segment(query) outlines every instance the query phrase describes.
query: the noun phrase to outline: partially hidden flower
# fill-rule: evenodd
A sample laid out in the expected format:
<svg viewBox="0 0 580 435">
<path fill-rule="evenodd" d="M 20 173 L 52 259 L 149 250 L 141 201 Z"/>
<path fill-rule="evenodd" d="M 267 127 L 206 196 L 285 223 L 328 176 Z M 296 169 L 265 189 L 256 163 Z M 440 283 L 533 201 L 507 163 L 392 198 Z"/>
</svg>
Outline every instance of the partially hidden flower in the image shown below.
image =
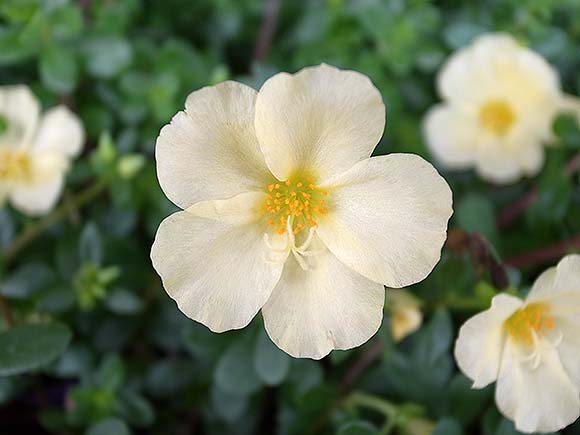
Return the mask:
<svg viewBox="0 0 580 435">
<path fill-rule="evenodd" d="M 540 55 L 521 45 L 509 35 L 500 33 L 480 36 L 471 45 L 456 52 L 446 62 L 437 77 L 437 89 L 444 102 L 431 108 L 424 119 L 424 134 L 430 150 L 442 165 L 451 169 L 465 169 L 473 167 L 482 178 L 500 184 L 513 182 L 524 176 L 536 175 L 544 164 L 544 147 L 552 140 L 552 123 L 560 111 L 578 113 L 578 100 L 563 94 L 557 71 Z"/>
<path fill-rule="evenodd" d="M 386 294 L 386 306 L 390 315 L 391 331 L 393 337 L 396 342 L 400 341 L 417 330 L 422 325 L 423 317 L 420 307 L 420 301 L 416 298 L 408 291 L 404 289 L 389 289 Z"/>
<path fill-rule="evenodd" d="M 41 215 L 51 210 L 59 198 L 63 189 L 65 176 L 70 166 L 70 162 L 80 151 L 84 142 L 84 130 L 78 117 L 64 106 L 58 106 L 50 109 L 41 116 L 39 102 L 26 85 L 0 87 L 0 206 L 7 200 L 17 209 L 28 215 Z"/>
<path fill-rule="evenodd" d="M 504 293 L 493 298 L 491 308 L 471 318 L 461 327 L 455 350 L 455 356 L 460 369 L 474 381 L 473 388 L 482 388 L 497 380 L 495 397 L 499 409 L 507 417 L 515 421 L 516 427 L 520 432 L 555 432 L 574 422 L 580 415 L 580 333 L 580 255 L 569 255 L 560 261 L 558 265 L 545 271 L 536 281 L 525 300 Z"/>
<path fill-rule="evenodd" d="M 451 211 L 451 192 L 446 182 L 428 162 L 413 154 L 398 154 L 369 158 L 385 127 L 385 109 L 379 92 L 364 74 L 323 65 L 304 69 L 294 75 L 280 73 L 267 80 L 258 93 L 244 84 L 229 81 L 191 93 L 184 107 L 161 132 L 155 148 L 159 181 L 167 197 L 182 209 L 161 223 L 151 252 L 152 261 L 167 291 L 186 315 L 217 332 L 245 327 L 261 309 L 268 335 L 281 349 L 296 357 L 321 358 L 334 349 L 348 349 L 366 342 L 378 329 L 383 318 L 384 286 L 401 287 L 424 279 L 438 261 Z"/>
</svg>

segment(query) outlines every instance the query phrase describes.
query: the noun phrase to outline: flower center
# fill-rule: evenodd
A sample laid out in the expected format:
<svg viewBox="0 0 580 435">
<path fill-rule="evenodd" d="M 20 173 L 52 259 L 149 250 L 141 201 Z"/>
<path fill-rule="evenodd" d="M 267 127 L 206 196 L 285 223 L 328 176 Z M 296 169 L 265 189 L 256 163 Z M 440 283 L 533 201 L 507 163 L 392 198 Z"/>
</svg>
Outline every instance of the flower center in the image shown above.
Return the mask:
<svg viewBox="0 0 580 435">
<path fill-rule="evenodd" d="M 523 308 L 519 309 L 508 318 L 504 324 L 505 329 L 509 336 L 517 342 L 529 345 L 534 345 L 539 334 L 543 332 L 554 330 L 554 319 L 550 314 L 550 307 L 544 303 L 531 303 Z"/>
<path fill-rule="evenodd" d="M 320 189 L 316 186 L 314 177 L 307 173 L 295 173 L 284 182 L 277 182 L 270 184 L 266 187 L 266 199 L 262 211 L 267 219 L 267 223 L 274 228 L 275 232 L 283 235 L 289 227 L 293 232 L 296 235 L 306 228 L 317 226 L 316 217 L 328 213 L 324 203 L 327 192 Z"/>
<path fill-rule="evenodd" d="M 31 160 L 27 152 L 8 149 L 5 149 L 0 151 L 0 181 L 18 181 L 25 180 L 31 177 L 32 169 Z"/>
<path fill-rule="evenodd" d="M 516 118 L 515 114 L 511 107 L 507 102 L 500 100 L 488 100 L 481 108 L 479 114 L 479 119 L 484 128 L 485 128 L 498 136 L 503 136 L 509 131 L 515 122 Z"/>
</svg>

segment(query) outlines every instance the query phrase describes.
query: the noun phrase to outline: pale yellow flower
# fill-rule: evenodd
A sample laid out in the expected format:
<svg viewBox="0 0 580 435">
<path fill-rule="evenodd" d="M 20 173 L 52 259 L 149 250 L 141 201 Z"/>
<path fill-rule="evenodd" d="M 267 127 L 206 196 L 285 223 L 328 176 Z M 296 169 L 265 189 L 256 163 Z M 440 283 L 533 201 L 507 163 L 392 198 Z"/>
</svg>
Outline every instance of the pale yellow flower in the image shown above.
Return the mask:
<svg viewBox="0 0 580 435">
<path fill-rule="evenodd" d="M 539 276 L 525 300 L 505 294 L 495 296 L 490 309 L 471 318 L 461 328 L 455 350 L 455 356 L 461 370 L 474 381 L 473 388 L 482 388 L 497 380 L 496 402 L 501 412 L 507 417 L 515 421 L 516 427 L 520 432 L 555 432 L 574 422 L 580 415 L 580 333 L 580 255 L 568 255 L 557 266 L 549 269 Z"/>
<path fill-rule="evenodd" d="M 184 210 L 169 217 L 160 226 L 151 253 L 154 266 L 162 278 L 164 287 L 185 314 L 217 332 L 245 327 L 261 309 L 268 335 L 281 348 L 295 357 L 321 358 L 333 349 L 348 349 L 366 342 L 378 329 L 383 318 L 384 286 L 401 287 L 424 279 L 438 261 L 452 207 L 449 187 L 431 165 L 416 155 L 400 154 L 369 158 L 385 127 L 385 109 L 379 92 L 365 75 L 323 65 L 304 69 L 294 75 L 280 73 L 269 79 L 258 92 L 237 82 L 226 82 L 197 91 L 188 96 L 185 106 L 161 132 L 156 147 L 159 183 L 170 200 Z"/>
<path fill-rule="evenodd" d="M 423 316 L 420 307 L 420 301 L 417 299 L 405 289 L 389 289 L 386 293 L 386 305 L 390 315 L 392 336 L 396 342 L 400 341 L 417 330 L 422 325 Z"/>
<path fill-rule="evenodd" d="M 78 118 L 64 106 L 54 107 L 41 116 L 39 102 L 26 85 L 0 87 L 0 119 L 2 126 L 0 130 L 0 206 L 7 200 L 16 208 L 24 213 L 31 215 L 44 214 L 54 207 L 63 189 L 65 175 L 72 159 L 80 152 L 84 139 L 84 130 Z"/>
<path fill-rule="evenodd" d="M 442 165 L 451 169 L 464 169 L 473 167 L 481 177 L 496 183 L 508 183 L 539 172 L 544 163 L 544 147 L 552 138 L 552 124 L 559 111 L 578 112 L 578 103 L 563 94 L 557 72 L 540 55 L 522 46 L 509 35 L 500 33 L 480 36 L 469 46 L 454 53 L 444 65 L 437 78 L 437 89 L 444 102 L 435 106 L 427 113 L 424 123 L 424 134 L 430 150 Z"/>
</svg>

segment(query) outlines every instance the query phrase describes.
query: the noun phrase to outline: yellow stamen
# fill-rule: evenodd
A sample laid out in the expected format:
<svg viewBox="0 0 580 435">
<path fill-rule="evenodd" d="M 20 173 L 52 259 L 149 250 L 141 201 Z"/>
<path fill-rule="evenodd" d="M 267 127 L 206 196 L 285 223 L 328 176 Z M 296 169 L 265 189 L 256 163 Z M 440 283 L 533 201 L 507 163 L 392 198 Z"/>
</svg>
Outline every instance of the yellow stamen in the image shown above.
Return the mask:
<svg viewBox="0 0 580 435">
<path fill-rule="evenodd" d="M 32 166 L 29 154 L 24 151 L 5 149 L 0 150 L 0 181 L 24 181 L 28 179 L 32 176 Z"/>
<path fill-rule="evenodd" d="M 295 173 L 283 183 L 273 183 L 266 186 L 266 200 L 263 205 L 262 212 L 267 218 L 266 223 L 273 227 L 274 231 L 279 234 L 285 234 L 288 221 L 290 217 L 290 226 L 295 235 L 307 228 L 317 226 L 316 217 L 326 213 L 327 209 L 322 206 L 326 203 L 322 198 L 327 196 L 327 192 L 323 191 L 314 184 L 314 176 L 301 173 Z M 318 205 L 312 208 L 312 204 Z"/>
<path fill-rule="evenodd" d="M 504 136 L 512 127 L 516 120 L 516 116 L 511 106 L 508 102 L 501 100 L 490 100 L 481 106 L 479 113 L 479 120 L 483 127 L 497 136 Z"/>
<path fill-rule="evenodd" d="M 505 330 L 510 337 L 517 342 L 529 345 L 533 345 L 535 340 L 534 335 L 539 335 L 544 332 L 549 331 L 554 329 L 554 319 L 550 314 L 550 306 L 544 303 L 537 302 L 529 304 L 513 313 L 504 323 Z"/>
</svg>

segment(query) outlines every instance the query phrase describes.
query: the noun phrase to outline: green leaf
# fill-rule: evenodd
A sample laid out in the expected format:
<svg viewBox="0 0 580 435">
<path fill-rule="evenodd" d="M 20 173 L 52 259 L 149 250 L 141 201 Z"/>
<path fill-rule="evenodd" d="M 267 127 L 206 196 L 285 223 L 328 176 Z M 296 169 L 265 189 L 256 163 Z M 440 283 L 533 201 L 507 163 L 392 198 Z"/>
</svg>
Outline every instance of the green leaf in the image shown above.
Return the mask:
<svg viewBox="0 0 580 435">
<path fill-rule="evenodd" d="M 257 373 L 261 380 L 267 385 L 278 385 L 282 383 L 288 374 L 290 366 L 290 359 L 288 355 L 282 351 L 272 342 L 263 330 L 258 336 L 256 343 L 256 348 L 254 354 L 254 366 Z"/>
<path fill-rule="evenodd" d="M 5 332 L 0 335 L 0 376 L 15 375 L 37 369 L 50 363 L 60 356 L 66 349 L 71 339 L 71 332 L 66 325 L 58 323 L 48 324 L 31 324 L 18 326 Z"/>
<path fill-rule="evenodd" d="M 28 43 L 22 39 L 22 31 L 19 29 L 11 28 L 5 29 L 0 27 L 0 65 L 10 65 L 18 63 L 31 56 L 36 50 L 32 43 Z"/>
<path fill-rule="evenodd" d="M 120 388 L 125 378 L 125 367 L 120 357 L 115 354 L 110 354 L 105 358 L 96 374 L 96 382 L 100 387 L 111 390 L 116 390 Z"/>
<path fill-rule="evenodd" d="M 196 367 L 192 364 L 190 360 L 180 359 L 172 359 L 170 360 L 161 360 L 150 367 L 145 379 L 145 385 L 148 393 L 157 397 L 168 397 L 188 387 L 199 373 L 196 373 Z"/>
<path fill-rule="evenodd" d="M 452 419 L 448 418 L 444 418 L 438 422 L 434 430 L 432 435 L 463 435 L 464 433 L 462 428 L 460 424 L 456 421 Z"/>
<path fill-rule="evenodd" d="M 476 232 L 481 234 L 493 243 L 497 240 L 497 231 L 495 221 L 495 215 L 493 205 L 490 200 L 482 195 L 471 193 L 461 199 L 457 207 L 456 218 L 460 227 L 469 232 Z"/>
<path fill-rule="evenodd" d="M 106 298 L 105 301 L 106 306 L 114 313 L 122 315 L 130 315 L 139 313 L 143 308 L 143 302 L 132 292 L 122 288 L 116 288 L 109 293 Z"/>
<path fill-rule="evenodd" d="M 80 258 L 83 263 L 89 262 L 99 266 L 102 262 L 103 258 L 103 248 L 102 239 L 98 228 L 95 223 L 90 222 L 85 225 L 82 232 L 79 243 L 79 254 Z"/>
<path fill-rule="evenodd" d="M 211 400 L 212 406 L 220 417 L 231 424 L 240 418 L 248 408 L 248 401 L 247 396 L 241 396 L 229 394 L 217 386 L 215 384 L 211 391 Z"/>
<path fill-rule="evenodd" d="M 122 416 L 132 425 L 139 427 L 143 427 L 150 426 L 153 422 L 155 418 L 155 413 L 150 403 L 145 398 L 138 394 L 126 391 L 120 394 L 119 401 L 117 407 L 118 412 Z"/>
<path fill-rule="evenodd" d="M 4 283 L 0 284 L 0 294 L 9 298 L 20 299 L 25 299 L 41 290 L 51 286 L 55 277 L 53 272 L 47 265 L 40 263 L 29 263 L 16 270 Z"/>
<path fill-rule="evenodd" d="M 85 435 L 130 435 L 131 433 L 128 427 L 125 422 L 119 419 L 115 418 L 107 418 L 96 423 L 91 426 L 85 433 Z"/>
<path fill-rule="evenodd" d="M 0 4 L 0 15 L 7 19 L 8 21 L 17 22 L 25 22 L 31 19 L 34 14 L 38 11 L 40 4 L 38 0 L 3 0 Z"/>
<path fill-rule="evenodd" d="M 78 68 L 75 55 L 71 50 L 57 45 L 53 45 L 46 49 L 41 54 L 39 64 L 40 76 L 43 83 L 46 88 L 58 94 L 67 94 L 72 92 L 76 87 L 78 76 Z"/>
<path fill-rule="evenodd" d="M 373 425 L 368 422 L 360 420 L 362 421 L 349 422 L 343 425 L 338 429 L 337 435 L 378 435 L 378 430 Z"/>
<path fill-rule="evenodd" d="M 132 48 L 129 42 L 123 38 L 113 37 L 94 38 L 87 44 L 85 48 L 86 66 L 89 73 L 97 78 L 111 78 L 115 76 L 130 64 L 133 56 Z"/>
<path fill-rule="evenodd" d="M 458 374 L 452 381 L 449 390 L 449 410 L 452 416 L 465 426 L 471 423 L 477 416 L 481 414 L 486 405 L 493 397 L 493 388 L 479 389 L 472 389 L 472 382 L 462 374 Z"/>
<path fill-rule="evenodd" d="M 82 13 L 79 6 L 75 4 L 66 4 L 57 8 L 49 17 L 49 24 L 52 35 L 57 41 L 70 40 L 80 34 L 83 29 L 83 20 Z"/>
<path fill-rule="evenodd" d="M 255 370 L 253 360 L 253 354 L 249 349 L 245 340 L 239 340 L 227 349 L 220 358 L 214 373 L 214 379 L 218 387 L 231 394 L 240 396 L 252 394 L 261 388 L 262 383 Z"/>
</svg>

